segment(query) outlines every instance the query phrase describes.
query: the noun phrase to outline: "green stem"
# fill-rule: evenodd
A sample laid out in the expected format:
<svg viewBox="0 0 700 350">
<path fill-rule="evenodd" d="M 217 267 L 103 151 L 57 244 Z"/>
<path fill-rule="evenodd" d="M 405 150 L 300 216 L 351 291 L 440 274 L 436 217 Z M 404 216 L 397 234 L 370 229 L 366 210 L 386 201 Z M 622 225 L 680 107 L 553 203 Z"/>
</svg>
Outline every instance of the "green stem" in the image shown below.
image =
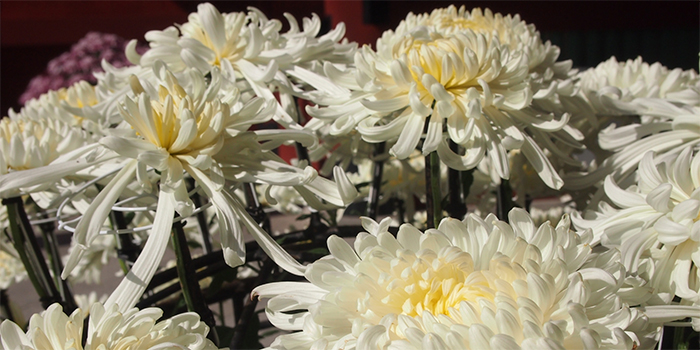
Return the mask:
<svg viewBox="0 0 700 350">
<path fill-rule="evenodd" d="M 512 189 L 507 179 L 501 179 L 501 183 L 497 190 L 498 194 L 497 199 L 497 215 L 500 220 L 507 222 L 509 222 L 508 215 L 509 211 L 514 207 L 514 203 L 512 197 Z"/>
<path fill-rule="evenodd" d="M 255 310 L 258 300 L 258 298 L 246 298 L 245 304 L 240 312 L 240 316 L 235 327 L 235 332 L 232 338 L 230 346 L 231 349 L 242 349 L 248 330 L 248 326 L 252 317 L 257 317 Z M 271 259 L 264 259 L 261 263 L 260 272 L 253 285 L 257 286 L 262 284 L 267 281 L 271 274 L 275 265 Z"/>
<path fill-rule="evenodd" d="M 67 281 L 61 278 L 61 274 L 63 270 L 63 267 L 59 250 L 56 236 L 52 225 L 44 225 L 42 228 L 42 234 L 49 257 L 50 264 L 53 271 L 54 277 L 53 281 L 57 287 L 66 312 L 71 312 L 77 308 L 71 289 Z"/>
<path fill-rule="evenodd" d="M 476 171 L 476 167 L 465 171 L 460 172 L 461 187 L 462 191 L 462 196 L 464 200 L 465 204 L 466 209 L 466 204 L 468 197 L 470 193 L 470 189 L 474 181 L 474 172 Z"/>
<path fill-rule="evenodd" d="M 436 150 L 425 156 L 425 167 L 426 189 L 427 222 L 428 228 L 437 228 L 442 218 L 442 208 L 441 204 L 442 196 L 440 188 L 440 161 Z"/>
<path fill-rule="evenodd" d="M 19 322 L 18 315 L 14 315 L 9 299 L 9 297 L 6 290 L 2 289 L 1 291 L 0 289 L 0 307 L 3 309 L 7 319 L 16 323 Z"/>
<path fill-rule="evenodd" d="M 449 201 L 447 210 L 450 216 L 454 218 L 463 219 L 463 218 L 467 212 L 467 208 L 465 203 L 466 199 L 462 189 L 462 172 L 451 168 L 448 168 L 448 193 Z M 450 149 L 455 152 L 459 152 L 459 145 L 450 140 L 449 145 Z M 468 193 L 468 187 L 467 189 L 467 195 Z"/>
<path fill-rule="evenodd" d="M 8 198 L 3 200 L 3 204 L 7 207 L 8 218 L 13 240 L 13 244 L 24 265 L 30 280 L 40 298 L 43 307 L 47 308 L 53 303 L 61 301 L 58 291 L 52 281 L 48 268 L 41 252 L 26 214 L 21 197 Z"/>
<path fill-rule="evenodd" d="M 673 329 L 674 337 L 674 348 L 680 350 L 685 350 L 689 349 L 689 342 L 686 336 L 686 330 L 687 329 L 678 327 Z"/>
<path fill-rule="evenodd" d="M 131 267 L 138 257 L 140 250 L 138 246 L 134 243 L 130 234 L 116 234 L 118 259 L 123 272 L 127 274 Z M 109 217 L 114 230 L 124 230 L 128 228 L 128 226 L 125 218 L 123 212 L 112 210 Z"/>
<path fill-rule="evenodd" d="M 373 171 L 373 176 L 371 186 L 369 192 L 369 196 L 367 206 L 367 216 L 373 219 L 376 219 L 379 205 L 379 201 L 383 172 L 384 162 L 376 159 L 384 152 L 385 147 L 385 143 L 383 142 L 375 145 L 374 150 Z"/>
<path fill-rule="evenodd" d="M 206 217 L 205 211 L 201 211 L 196 214 L 199 229 L 202 236 L 203 243 L 203 247 L 205 254 L 207 254 L 213 251 L 211 240 L 211 235 L 209 231 L 208 224 Z M 197 191 L 191 197 L 194 204 L 197 208 L 201 207 L 203 203 L 201 197 Z"/>
<path fill-rule="evenodd" d="M 217 345 L 219 344 L 218 335 L 215 328 L 216 324 L 213 314 L 206 303 L 195 274 L 189 249 L 187 243 L 182 221 L 173 223 L 173 228 L 172 241 L 176 255 L 177 271 L 184 299 L 189 311 L 196 312 L 205 323 L 209 326 L 210 330 L 208 338 Z"/>
<path fill-rule="evenodd" d="M 394 196 L 393 201 L 397 209 L 397 213 L 399 224 L 399 226 L 405 223 L 405 214 L 404 201 L 399 198 Z"/>
</svg>

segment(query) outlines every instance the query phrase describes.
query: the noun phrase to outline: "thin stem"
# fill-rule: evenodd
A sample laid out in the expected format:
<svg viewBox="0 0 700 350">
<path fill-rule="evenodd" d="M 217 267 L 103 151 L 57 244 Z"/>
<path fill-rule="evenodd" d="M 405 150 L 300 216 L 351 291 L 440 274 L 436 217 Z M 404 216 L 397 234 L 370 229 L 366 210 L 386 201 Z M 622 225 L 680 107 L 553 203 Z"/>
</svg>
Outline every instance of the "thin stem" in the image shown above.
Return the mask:
<svg viewBox="0 0 700 350">
<path fill-rule="evenodd" d="M 312 238 L 312 234 L 319 228 L 317 227 L 323 226 L 320 215 L 318 211 L 312 209 L 309 216 L 310 220 L 309 225 L 306 231 L 310 236 L 307 238 Z M 295 148 L 297 155 L 297 159 L 300 161 L 306 161 L 308 165 L 311 165 L 310 157 L 309 156 L 308 151 L 300 142 L 295 142 Z M 295 107 L 295 111 L 297 120 L 301 125 L 305 124 L 307 118 L 302 107 L 299 103 L 299 99 L 295 97 L 292 97 L 294 101 Z M 270 230 L 264 229 L 268 232 Z M 268 229 L 269 227 L 269 221 L 268 223 Z"/>
<path fill-rule="evenodd" d="M 466 204 L 468 197 L 470 193 L 470 189 L 474 181 L 474 172 L 476 171 L 476 167 L 465 171 L 460 172 L 461 187 L 462 191 L 462 196 L 464 200 L 465 204 L 465 211 L 466 209 Z"/>
<path fill-rule="evenodd" d="M 442 218 L 442 206 L 441 204 L 442 196 L 440 188 L 440 161 L 436 150 L 425 156 L 425 168 L 426 190 L 427 224 L 428 228 L 437 228 Z"/>
<path fill-rule="evenodd" d="M 204 247 L 203 247 L 205 254 L 213 251 L 211 240 L 211 236 L 209 231 L 207 219 L 204 211 L 201 211 L 196 214 L 199 230 L 202 236 Z M 195 207 L 199 208 L 203 204 L 202 199 L 199 193 L 195 192 L 191 198 Z"/>
<path fill-rule="evenodd" d="M 219 310 L 219 320 L 222 326 L 225 326 L 224 306 L 223 303 L 224 302 L 218 302 Z"/>
<path fill-rule="evenodd" d="M 50 276 L 48 268 L 36 241 L 36 237 L 32 229 L 25 211 L 21 197 L 6 198 L 2 202 L 7 208 L 8 218 L 13 239 L 13 244 L 25 267 L 29 278 L 38 294 L 43 307 L 47 308 L 53 303 L 61 301 L 59 294 Z"/>
<path fill-rule="evenodd" d="M 192 260 L 188 246 L 182 222 L 174 222 L 173 226 L 172 241 L 177 258 L 177 271 L 182 291 L 188 310 L 196 312 L 209 327 L 210 331 L 207 337 L 217 345 L 219 344 L 218 335 L 215 328 L 216 324 L 213 314 L 206 303 L 193 267 Z"/>
<path fill-rule="evenodd" d="M 130 234 L 116 234 L 118 246 L 117 252 L 121 268 L 126 275 L 138 257 L 140 250 L 138 246 L 134 243 Z M 127 229 L 128 226 L 125 218 L 123 212 L 114 210 L 110 212 L 110 220 L 115 231 Z"/>
<path fill-rule="evenodd" d="M 397 197 L 394 197 L 393 200 L 395 205 L 397 209 L 397 213 L 399 225 L 405 223 L 405 214 L 404 201 Z"/>
<path fill-rule="evenodd" d="M 686 333 L 686 328 L 675 328 L 674 331 L 674 345 L 676 349 L 681 350 L 685 350 L 689 349 L 689 343 L 685 333 Z"/>
<path fill-rule="evenodd" d="M 297 158 L 301 161 L 307 161 L 310 165 L 310 158 L 307 150 L 303 145 L 296 141 L 295 146 L 297 154 Z M 315 210 L 311 210 L 309 227 L 308 228 L 309 232 L 314 231 L 316 227 L 321 225 L 321 220 L 319 212 Z"/>
<path fill-rule="evenodd" d="M 465 203 L 466 197 L 463 196 L 461 176 L 461 172 L 450 167 L 448 170 L 448 190 L 449 202 L 447 210 L 450 216 L 455 218 L 462 219 L 467 211 L 466 205 Z M 456 143 L 450 140 L 449 144 L 451 151 L 457 152 L 459 147 Z"/>
<path fill-rule="evenodd" d="M 367 216 L 373 219 L 376 219 L 379 205 L 379 198 L 381 190 L 382 179 L 383 173 L 384 161 L 378 160 L 377 159 L 380 155 L 384 153 L 385 147 L 385 143 L 383 142 L 374 145 L 373 174 L 371 186 L 369 192 L 369 196 L 367 206 Z"/>
<path fill-rule="evenodd" d="M 56 235 L 52 224 L 45 224 L 41 226 L 42 234 L 49 257 L 54 276 L 54 282 L 57 288 L 67 312 L 71 312 L 77 308 L 70 286 L 66 280 L 61 279 L 61 275 L 63 268 Z"/>
<path fill-rule="evenodd" d="M 243 186 L 245 194 L 247 204 L 248 204 L 247 210 L 250 215 L 257 221 L 255 222 L 261 223 L 264 231 L 270 232 L 270 223 L 269 218 L 262 208 L 257 196 L 255 189 L 255 185 L 251 183 L 248 183 Z"/>
<path fill-rule="evenodd" d="M 255 310 L 258 300 L 257 298 L 248 298 L 243 307 L 236 325 L 234 334 L 231 341 L 230 346 L 231 349 L 242 349 L 244 345 L 245 337 L 248 331 L 248 326 L 252 317 L 257 317 Z M 275 265 L 274 264 L 271 259 L 265 259 L 262 264 L 259 274 L 254 283 L 255 286 L 260 285 L 266 281 L 272 272 Z"/>
<path fill-rule="evenodd" d="M 509 222 L 508 215 L 509 211 L 514 207 L 514 203 L 512 197 L 512 189 L 507 179 L 501 179 L 501 183 L 497 189 L 497 215 L 500 220 L 507 222 Z"/>
<path fill-rule="evenodd" d="M 2 289 L 1 291 L 0 289 L 0 308 L 2 308 L 5 315 L 7 319 L 14 322 L 18 322 L 18 320 L 17 315 L 14 315 L 12 308 L 10 304 L 9 297 L 6 290 Z"/>
</svg>

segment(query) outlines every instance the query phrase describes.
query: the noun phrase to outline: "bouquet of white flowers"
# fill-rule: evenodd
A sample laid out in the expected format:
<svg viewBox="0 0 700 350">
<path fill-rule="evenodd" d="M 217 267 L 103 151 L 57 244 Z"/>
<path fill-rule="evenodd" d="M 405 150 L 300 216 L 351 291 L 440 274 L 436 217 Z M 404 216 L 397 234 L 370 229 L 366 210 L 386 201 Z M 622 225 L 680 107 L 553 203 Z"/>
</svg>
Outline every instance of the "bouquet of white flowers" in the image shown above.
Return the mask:
<svg viewBox="0 0 700 350">
<path fill-rule="evenodd" d="M 688 346 L 690 329 L 700 330 L 700 85 L 698 73 L 635 60 L 619 62 L 613 58 L 585 71 L 572 70 L 573 62 L 559 60 L 560 50 L 518 16 L 453 6 L 418 15 L 410 13 L 396 28 L 385 32 L 372 48 L 347 41 L 343 24 L 322 34 L 320 17 L 304 18 L 301 27 L 293 15 L 286 16 L 288 30 L 253 7 L 244 12 L 220 13 L 212 4 L 200 4 L 186 23 L 146 33 L 147 51 L 130 41 L 123 52 L 130 65 L 103 63 L 92 79 L 34 97 L 0 122 L 0 193 L 6 237 L 0 240 L 0 289 L 28 277 L 46 311 L 32 316 L 27 326 L 3 296 L 0 349 L 204 349 L 261 347 L 262 329 L 280 331 L 270 349 L 477 349 L 648 348 Z M 117 259 L 125 276 L 105 299 L 74 297 L 72 282 L 99 282 L 103 266 Z M 282 233 L 272 232 L 271 223 L 281 213 L 309 219 L 306 227 Z M 209 306 L 233 299 L 235 328 L 227 325 Z M 56 232 L 69 232 L 72 238 L 68 256 L 61 257 Z M 282 159 L 278 149 L 292 146 L 297 159 Z M 160 268 L 169 248 L 176 261 L 168 268 Z M 259 298 L 268 299 L 264 315 L 254 310 Z"/>
</svg>

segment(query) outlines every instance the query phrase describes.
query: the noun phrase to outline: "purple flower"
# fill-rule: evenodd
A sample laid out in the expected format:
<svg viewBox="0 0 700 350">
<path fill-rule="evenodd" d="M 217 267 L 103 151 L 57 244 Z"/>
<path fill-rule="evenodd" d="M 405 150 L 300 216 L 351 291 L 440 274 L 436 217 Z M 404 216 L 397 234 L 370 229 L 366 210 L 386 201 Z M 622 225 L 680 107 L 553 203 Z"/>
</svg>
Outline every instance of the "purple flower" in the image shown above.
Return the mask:
<svg viewBox="0 0 700 350">
<path fill-rule="evenodd" d="M 47 65 L 45 72 L 31 80 L 27 88 L 20 98 L 20 103 L 24 104 L 29 99 L 38 97 L 49 90 L 53 90 L 69 86 L 81 80 L 85 80 L 93 84 L 97 83 L 93 73 L 102 72 L 101 63 L 104 60 L 117 67 L 131 66 L 124 53 L 127 41 L 117 35 L 94 32 L 89 32 L 84 37 L 71 47 L 70 51 L 64 53 L 50 61 Z M 147 45 L 138 45 L 136 50 L 140 55 L 148 50 Z"/>
</svg>

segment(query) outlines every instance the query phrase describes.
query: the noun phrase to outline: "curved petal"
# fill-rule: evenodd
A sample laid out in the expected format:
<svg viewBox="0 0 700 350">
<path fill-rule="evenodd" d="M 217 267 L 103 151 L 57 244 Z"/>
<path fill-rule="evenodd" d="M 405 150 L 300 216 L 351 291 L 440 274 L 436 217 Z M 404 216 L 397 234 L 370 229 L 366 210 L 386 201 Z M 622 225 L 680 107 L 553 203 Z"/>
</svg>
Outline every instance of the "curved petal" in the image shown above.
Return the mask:
<svg viewBox="0 0 700 350">
<path fill-rule="evenodd" d="M 99 194 L 95 198 L 77 225 L 72 239 L 82 248 L 88 246 L 99 233 L 103 224 L 107 218 L 110 212 L 112 207 L 129 183 L 133 180 L 137 165 L 137 160 L 132 160 L 126 164 Z M 65 279 L 76 265 L 67 263 L 62 273 L 61 277 Z M 80 254 L 80 249 L 76 249 L 76 254 Z M 78 263 L 73 258 L 68 261 Z M 75 253 L 71 253 L 72 258 Z"/>
<path fill-rule="evenodd" d="M 172 226 L 175 209 L 175 199 L 174 194 L 160 191 L 157 209 L 153 223 L 153 227 L 144 248 L 131 269 L 119 285 L 112 293 L 104 304 L 105 309 L 109 309 L 114 304 L 118 305 L 118 309 L 123 313 L 134 307 L 140 298 L 154 275 L 163 256 L 168 243 Z"/>
<path fill-rule="evenodd" d="M 564 182 L 549 161 L 545 155 L 528 135 L 523 134 L 524 140 L 521 150 L 530 163 L 537 172 L 539 176 L 548 187 L 559 190 L 563 186 Z"/>
<path fill-rule="evenodd" d="M 415 149 L 420 139 L 425 122 L 425 117 L 418 114 L 410 114 L 408 119 L 395 145 L 391 148 L 390 152 L 399 159 L 406 159 Z"/>
</svg>

